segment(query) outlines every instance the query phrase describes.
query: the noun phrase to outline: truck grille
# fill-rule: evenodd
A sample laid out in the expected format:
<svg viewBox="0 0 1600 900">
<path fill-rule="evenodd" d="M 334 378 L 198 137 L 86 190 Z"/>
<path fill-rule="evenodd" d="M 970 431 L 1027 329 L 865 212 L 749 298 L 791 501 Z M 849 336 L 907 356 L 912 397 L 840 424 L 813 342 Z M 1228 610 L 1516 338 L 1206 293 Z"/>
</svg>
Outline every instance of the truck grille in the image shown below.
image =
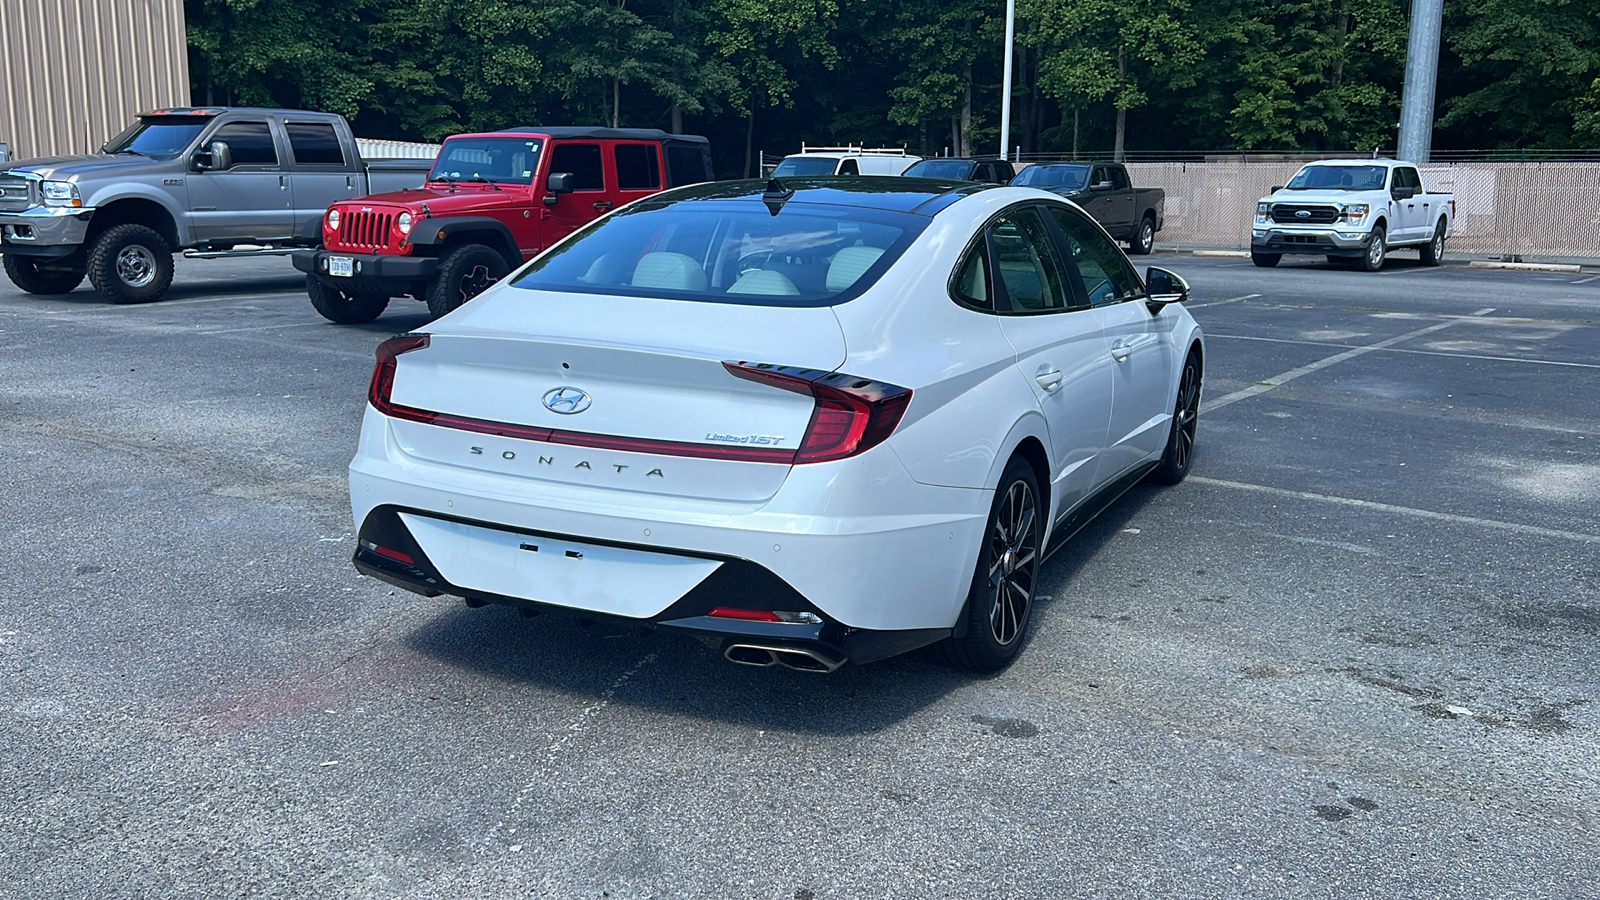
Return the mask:
<svg viewBox="0 0 1600 900">
<path fill-rule="evenodd" d="M 9 174 L 0 174 L 0 211 L 16 211 L 25 210 L 36 205 L 32 192 L 31 180 L 18 176 Z"/>
<path fill-rule="evenodd" d="M 1333 206 L 1296 204 L 1275 204 L 1272 208 L 1272 218 L 1274 222 L 1288 224 L 1309 224 L 1322 225 L 1333 224 L 1340 216 L 1340 211 Z M 1303 211 L 1306 215 L 1300 215 Z"/>
<path fill-rule="evenodd" d="M 376 251 L 391 249 L 394 214 L 389 212 L 361 211 L 341 209 L 341 216 L 336 238 L 337 249 Z"/>
</svg>

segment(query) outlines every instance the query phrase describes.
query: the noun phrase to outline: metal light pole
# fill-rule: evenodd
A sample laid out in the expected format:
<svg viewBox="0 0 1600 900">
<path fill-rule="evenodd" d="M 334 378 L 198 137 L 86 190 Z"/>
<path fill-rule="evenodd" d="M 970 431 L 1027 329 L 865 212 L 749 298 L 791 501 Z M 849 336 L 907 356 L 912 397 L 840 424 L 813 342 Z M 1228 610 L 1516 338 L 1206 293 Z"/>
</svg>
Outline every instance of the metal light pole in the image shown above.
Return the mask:
<svg viewBox="0 0 1600 900">
<path fill-rule="evenodd" d="M 1401 160 L 1416 163 L 1427 163 L 1430 157 L 1439 51 L 1442 27 L 1442 0 L 1413 0 L 1403 93 L 1397 157 Z"/>
<path fill-rule="evenodd" d="M 1013 57 L 1015 0 L 1007 0 L 1003 70 L 1000 151 L 999 155 L 1003 159 L 1008 158 Z"/>
</svg>

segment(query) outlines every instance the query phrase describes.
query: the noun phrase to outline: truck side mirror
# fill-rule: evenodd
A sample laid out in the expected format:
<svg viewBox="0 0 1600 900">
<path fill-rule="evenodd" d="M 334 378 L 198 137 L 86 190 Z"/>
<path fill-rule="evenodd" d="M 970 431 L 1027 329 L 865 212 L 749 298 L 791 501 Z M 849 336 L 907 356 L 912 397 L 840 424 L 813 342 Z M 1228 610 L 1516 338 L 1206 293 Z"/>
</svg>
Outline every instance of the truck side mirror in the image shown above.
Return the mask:
<svg viewBox="0 0 1600 900">
<path fill-rule="evenodd" d="M 1396 187 L 1392 189 L 1391 194 L 1392 198 L 1397 201 L 1409 199 L 1415 196 L 1416 192 L 1414 188 L 1408 186 L 1406 187 Z"/>
<path fill-rule="evenodd" d="M 196 168 L 202 171 L 215 170 L 225 170 L 232 167 L 231 149 L 225 142 L 215 141 L 210 144 L 209 148 L 197 151 L 194 157 L 194 163 Z"/>
<path fill-rule="evenodd" d="M 558 194 L 572 192 L 575 188 L 575 177 L 573 173 L 551 173 L 547 178 L 547 188 L 548 192 L 542 199 L 545 206 L 553 206 L 558 200 Z"/>
<path fill-rule="evenodd" d="M 1091 190 L 1096 191 L 1108 191 L 1113 189 L 1113 183 L 1108 180 L 1098 182 L 1091 186 Z"/>
<path fill-rule="evenodd" d="M 1284 185 L 1275 185 L 1271 187 L 1269 192 L 1274 194 L 1283 190 L 1284 189 Z"/>
</svg>

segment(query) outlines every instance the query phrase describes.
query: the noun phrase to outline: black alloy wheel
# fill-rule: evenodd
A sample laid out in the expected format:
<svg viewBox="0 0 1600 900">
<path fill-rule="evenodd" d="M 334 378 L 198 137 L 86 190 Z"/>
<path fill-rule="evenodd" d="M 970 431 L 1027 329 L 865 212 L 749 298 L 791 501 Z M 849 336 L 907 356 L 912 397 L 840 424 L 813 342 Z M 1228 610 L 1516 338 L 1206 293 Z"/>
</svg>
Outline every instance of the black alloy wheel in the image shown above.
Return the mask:
<svg viewBox="0 0 1600 900">
<path fill-rule="evenodd" d="M 1157 484 L 1174 485 L 1185 479 L 1192 464 L 1201 394 L 1201 373 L 1199 359 L 1191 352 L 1185 361 L 1178 388 L 1168 442 L 1160 462 L 1148 478 Z"/>
<path fill-rule="evenodd" d="M 1004 668 L 1017 656 L 1027 635 L 1042 557 L 1043 511 L 1035 473 L 1025 460 L 1014 457 L 1006 468 L 996 492 L 964 612 L 966 632 L 962 637 L 951 637 L 939 645 L 947 661 L 974 671 L 991 672 Z"/>
<path fill-rule="evenodd" d="M 426 293 L 426 300 L 430 313 L 436 318 L 451 312 L 476 296 L 509 273 L 510 267 L 497 250 L 481 244 L 466 244 L 451 249 L 442 258 L 436 278 Z"/>
</svg>

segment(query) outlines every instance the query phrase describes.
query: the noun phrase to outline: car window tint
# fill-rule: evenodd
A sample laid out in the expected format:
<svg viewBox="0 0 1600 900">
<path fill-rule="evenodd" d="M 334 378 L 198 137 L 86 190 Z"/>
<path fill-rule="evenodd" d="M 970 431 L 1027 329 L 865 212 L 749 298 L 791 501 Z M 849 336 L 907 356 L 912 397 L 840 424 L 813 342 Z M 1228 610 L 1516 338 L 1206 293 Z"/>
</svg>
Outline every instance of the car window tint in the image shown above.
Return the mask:
<svg viewBox="0 0 1600 900">
<path fill-rule="evenodd" d="M 1064 309 L 1068 304 L 1060 269 L 1049 233 L 1035 209 L 1025 208 L 1007 213 L 989 226 L 988 232 L 998 271 L 998 280 L 1003 286 L 1012 312 L 1040 312 Z"/>
<path fill-rule="evenodd" d="M 329 123 L 291 123 L 285 125 L 296 165 L 316 165 L 327 164 L 343 166 L 346 162 L 335 128 Z"/>
<path fill-rule="evenodd" d="M 987 241 L 981 237 L 958 264 L 952 286 L 954 296 L 961 304 L 985 311 L 993 311 L 994 307 L 991 291 Z"/>
<path fill-rule="evenodd" d="M 661 188 L 659 160 L 657 148 L 654 144 L 617 144 L 614 149 L 619 190 L 652 190 Z"/>
<path fill-rule="evenodd" d="M 859 175 L 859 169 L 857 161 L 853 159 L 846 159 L 840 164 L 838 174 L 841 175 Z"/>
<path fill-rule="evenodd" d="M 554 146 L 551 152 L 550 173 L 571 173 L 574 177 L 574 191 L 605 190 L 600 144 L 583 143 L 562 143 Z"/>
<path fill-rule="evenodd" d="M 1125 170 L 1117 167 L 1108 167 L 1107 171 L 1115 189 L 1120 190 L 1125 190 L 1129 188 L 1130 184 Z"/>
<path fill-rule="evenodd" d="M 234 165 L 278 165 L 278 159 L 272 136 L 267 123 L 263 122 L 235 122 L 224 125 L 211 137 L 210 142 L 222 141 L 228 145 Z"/>
<path fill-rule="evenodd" d="M 1119 249 L 1090 222 L 1075 211 L 1061 207 L 1049 206 L 1050 214 L 1062 234 L 1070 265 L 1074 267 L 1081 281 L 1090 306 L 1102 306 L 1143 296 L 1143 290 L 1136 274 Z"/>
<path fill-rule="evenodd" d="M 1416 170 L 1408 168 L 1402 168 L 1397 170 L 1396 175 L 1396 186 L 1403 187 L 1408 187 L 1420 190 L 1420 179 Z"/>
<path fill-rule="evenodd" d="M 707 181 L 707 167 L 706 152 L 701 145 L 673 143 L 667 146 L 667 159 L 669 174 L 669 187 L 677 187 Z"/>
</svg>

